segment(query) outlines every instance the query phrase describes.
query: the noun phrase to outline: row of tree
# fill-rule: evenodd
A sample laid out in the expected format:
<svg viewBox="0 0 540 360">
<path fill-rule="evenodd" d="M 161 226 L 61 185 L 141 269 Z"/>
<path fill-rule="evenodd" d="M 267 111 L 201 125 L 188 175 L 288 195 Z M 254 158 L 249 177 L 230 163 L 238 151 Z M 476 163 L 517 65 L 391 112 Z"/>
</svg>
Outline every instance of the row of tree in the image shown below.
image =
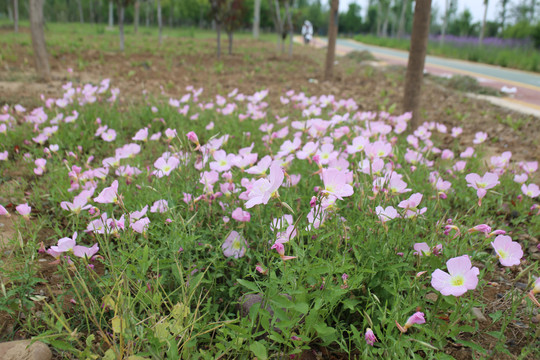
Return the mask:
<svg viewBox="0 0 540 360">
<path fill-rule="evenodd" d="M 483 33 L 487 37 L 499 36 L 524 38 L 530 36 L 539 14 L 540 0 L 483 0 L 485 7 L 497 7 L 498 11 L 497 21 L 474 22 L 471 12 L 467 9 L 458 14 L 458 2 L 467 0 L 445 0 L 444 8 L 432 7 L 430 33 L 460 36 L 479 36 Z M 338 27 L 341 34 L 371 33 L 382 37 L 389 36 L 403 37 L 411 32 L 414 0 L 370 0 L 365 10 L 355 2 L 350 2 L 347 10 L 338 15 Z M 196 26 L 210 28 L 214 22 L 212 0 L 127 0 L 123 15 L 125 23 L 135 24 L 135 31 L 139 31 L 139 25 L 146 26 L 158 25 L 160 11 L 163 24 L 169 26 Z M 114 11 L 116 0 L 46 0 L 44 4 L 44 17 L 46 21 L 59 22 L 81 22 L 106 24 L 110 26 L 119 23 L 120 12 Z M 330 0 L 299 0 L 289 1 L 279 0 L 282 16 L 285 16 L 285 4 L 289 5 L 293 30 L 298 32 L 304 20 L 309 19 L 312 23 L 317 34 L 326 35 L 329 24 Z M 240 28 L 251 28 L 255 20 L 253 15 L 257 6 L 259 15 L 258 22 L 260 28 L 267 31 L 275 30 L 275 2 L 271 0 L 244 0 L 235 2 L 235 7 L 242 9 L 236 17 Z M 2 13 L 16 23 L 18 18 L 27 19 L 29 15 L 29 4 L 27 0 L 4 0 L 0 6 L 0 17 Z"/>
</svg>

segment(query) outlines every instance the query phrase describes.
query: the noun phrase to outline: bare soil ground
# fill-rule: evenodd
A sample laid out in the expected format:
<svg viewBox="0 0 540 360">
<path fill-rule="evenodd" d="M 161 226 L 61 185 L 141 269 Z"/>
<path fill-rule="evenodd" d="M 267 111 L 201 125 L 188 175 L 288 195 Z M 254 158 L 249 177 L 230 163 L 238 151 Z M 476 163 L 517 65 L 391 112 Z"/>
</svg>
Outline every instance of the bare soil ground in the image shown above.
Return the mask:
<svg viewBox="0 0 540 360">
<path fill-rule="evenodd" d="M 263 89 L 270 89 L 269 101 L 277 104 L 282 93 L 290 89 L 305 92 L 309 95 L 333 94 L 338 98 L 352 98 L 360 104 L 360 110 L 373 111 L 387 109 L 396 103 L 396 112 L 401 111 L 404 74 L 404 68 L 377 68 L 359 63 L 352 59 L 339 58 L 335 68 L 335 76 L 332 82 L 322 82 L 324 51 L 296 45 L 292 58 L 276 52 L 274 44 L 250 40 L 236 40 L 233 55 L 224 54 L 219 62 L 215 57 L 215 40 L 167 38 L 163 49 L 150 49 L 144 44 L 132 44 L 126 53 L 88 49 L 70 53 L 56 48 L 50 49 L 53 81 L 46 84 L 37 82 L 34 75 L 30 43 L 11 45 L 12 56 L 0 61 L 0 104 L 21 104 L 26 107 L 41 106 L 40 94 L 46 97 L 61 95 L 61 85 L 71 80 L 76 83 L 97 82 L 105 78 L 111 78 L 113 87 L 121 88 L 121 101 L 126 104 L 141 101 L 143 92 L 180 97 L 188 85 L 205 88 L 203 97 L 227 92 L 237 88 L 246 94 Z M 461 126 L 465 129 L 460 142 L 469 144 L 477 131 L 486 131 L 489 135 L 489 153 L 499 153 L 510 150 L 516 160 L 540 160 L 540 119 L 512 112 L 479 100 L 470 99 L 462 93 L 447 89 L 426 78 L 423 90 L 421 107 L 422 115 L 426 120 L 442 122 L 449 126 Z M 506 329 L 507 345 L 511 355 L 498 353 L 490 358 L 503 359 L 517 359 L 523 349 L 532 345 L 523 336 L 525 328 L 539 319 L 535 317 L 517 319 Z M 505 311 L 505 293 L 514 286 L 502 273 L 482 294 L 488 307 L 484 314 L 501 309 Z M 13 319 L 0 311 L 0 338 L 24 338 L 24 332 L 18 332 L 20 319 Z M 498 340 L 484 332 L 492 330 L 493 319 L 488 318 L 479 323 L 481 331 L 471 340 L 489 350 L 494 348 Z M 444 351 L 459 360 L 477 358 L 472 349 L 450 342 Z M 341 354 L 330 353 L 328 349 L 315 347 L 314 351 L 303 354 L 302 359 L 318 358 L 341 359 Z M 54 270 L 43 261 L 39 265 L 41 277 L 54 287 L 55 279 Z M 12 218 L 0 223 L 0 237 L 12 237 Z M 8 190 L 7 183 L 2 180 L 0 196 Z M 0 261 L 7 261 L 3 243 Z M 74 68 L 73 74 L 69 75 L 66 68 Z M 10 31 L 0 29 L 0 39 L 3 32 Z M 535 237 L 531 243 L 539 243 Z"/>
</svg>

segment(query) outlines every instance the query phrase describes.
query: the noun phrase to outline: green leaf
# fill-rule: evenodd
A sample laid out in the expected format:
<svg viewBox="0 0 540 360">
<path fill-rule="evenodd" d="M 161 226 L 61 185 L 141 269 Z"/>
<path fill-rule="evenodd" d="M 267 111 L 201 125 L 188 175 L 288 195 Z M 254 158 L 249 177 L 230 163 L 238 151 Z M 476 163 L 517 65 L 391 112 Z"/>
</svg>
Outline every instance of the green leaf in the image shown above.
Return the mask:
<svg viewBox="0 0 540 360">
<path fill-rule="evenodd" d="M 255 341 L 250 345 L 250 349 L 256 357 L 260 360 L 264 360 L 268 358 L 266 348 L 261 342 Z"/>
<path fill-rule="evenodd" d="M 307 303 L 303 303 L 304 302 L 300 303 L 296 303 L 293 308 L 297 311 L 303 314 L 306 314 L 309 310 L 309 306 Z"/>
<path fill-rule="evenodd" d="M 320 324 L 316 324 L 313 326 L 317 332 L 319 336 L 324 337 L 328 337 L 334 334 L 336 330 L 334 328 L 330 327 L 323 323 L 322 324 L 318 323 Z"/>
<path fill-rule="evenodd" d="M 498 320 L 502 318 L 503 314 L 501 310 L 498 311 L 494 313 L 490 313 L 489 316 L 490 317 L 492 318 L 493 322 L 497 322 Z"/>
<path fill-rule="evenodd" d="M 484 348 L 477 344 L 473 342 L 465 340 L 459 339 L 455 339 L 457 343 L 461 344 L 475 350 L 480 352 L 483 354 L 487 354 L 487 352 Z"/>
<path fill-rule="evenodd" d="M 359 303 L 359 301 L 355 299 L 345 299 L 343 302 L 344 307 L 345 307 L 351 310 L 355 310 L 356 307 Z"/>
<path fill-rule="evenodd" d="M 255 283 L 246 280 L 240 279 L 236 279 L 237 282 L 247 288 L 255 292 L 260 292 L 259 288 L 257 287 Z"/>
</svg>

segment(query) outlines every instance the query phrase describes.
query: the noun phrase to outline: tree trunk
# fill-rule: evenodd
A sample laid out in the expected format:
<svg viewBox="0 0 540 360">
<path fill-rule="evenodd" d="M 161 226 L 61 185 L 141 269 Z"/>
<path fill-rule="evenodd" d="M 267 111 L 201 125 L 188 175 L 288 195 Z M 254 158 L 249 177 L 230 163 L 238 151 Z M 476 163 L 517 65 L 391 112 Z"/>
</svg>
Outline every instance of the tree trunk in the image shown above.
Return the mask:
<svg viewBox="0 0 540 360">
<path fill-rule="evenodd" d="M 108 25 L 111 29 L 114 25 L 114 20 L 113 13 L 114 9 L 113 6 L 113 2 L 110 0 L 109 3 L 109 12 Z"/>
<path fill-rule="evenodd" d="M 172 0 L 170 3 L 169 17 L 168 21 L 169 23 L 169 27 L 171 28 L 173 27 L 174 11 L 174 3 Z"/>
<path fill-rule="evenodd" d="M 261 0 L 255 0 L 254 8 L 254 12 L 253 31 L 253 35 L 254 39 L 258 39 L 259 38 L 260 24 L 260 14 Z"/>
<path fill-rule="evenodd" d="M 291 15 L 289 0 L 285 0 L 285 8 L 287 20 L 288 27 L 289 43 L 289 57 L 292 57 L 293 51 L 293 38 L 294 34 L 293 31 L 293 27 Z"/>
<path fill-rule="evenodd" d="M 124 51 L 125 47 L 124 30 L 124 22 L 125 6 L 124 1 L 126 0 L 120 0 L 120 1 L 118 5 L 118 25 L 119 29 L 120 47 L 120 51 Z"/>
<path fill-rule="evenodd" d="M 14 31 L 16 34 L 19 30 L 19 11 L 18 0 L 13 0 L 13 13 Z"/>
<path fill-rule="evenodd" d="M 410 0 L 404 0 L 402 6 L 399 23 L 397 37 L 402 39 L 405 33 L 405 17 L 408 5 L 408 1 Z"/>
<path fill-rule="evenodd" d="M 84 23 L 84 17 L 82 4 L 82 0 L 77 0 L 78 4 L 79 19 L 81 24 Z"/>
<path fill-rule="evenodd" d="M 219 61 L 221 54 L 221 23 L 217 22 L 216 23 L 217 41 L 217 58 Z"/>
<path fill-rule="evenodd" d="M 157 0 L 157 13 L 158 29 L 159 29 L 158 33 L 159 45 L 163 44 L 162 43 L 162 16 L 161 1 L 159 0 Z"/>
<path fill-rule="evenodd" d="M 148 0 L 146 1 L 145 14 L 145 26 L 148 27 L 149 27 L 150 17 L 150 4 Z"/>
<path fill-rule="evenodd" d="M 89 4 L 90 20 L 91 23 L 95 23 L 95 15 L 93 1 L 95 0 L 89 0 Z"/>
<path fill-rule="evenodd" d="M 328 32 L 328 39 L 325 69 L 324 77 L 325 81 L 331 81 L 333 76 L 333 71 L 335 55 L 335 50 L 337 37 L 338 27 L 338 18 L 339 0 L 331 0 L 330 14 Z"/>
<path fill-rule="evenodd" d="M 282 39 L 283 29 L 283 24 L 281 19 L 280 8 L 278 0 L 274 0 L 275 14 L 275 23 L 276 31 L 278 35 L 277 42 L 276 47 L 277 45 L 276 51 L 279 52 L 280 44 L 282 43 L 283 37 Z M 281 46 L 282 48 L 283 50 L 283 46 Z"/>
<path fill-rule="evenodd" d="M 140 0 L 136 0 L 134 6 L 134 33 L 137 34 L 138 32 L 140 16 Z"/>
<path fill-rule="evenodd" d="M 445 10 L 443 20 L 441 35 L 440 42 L 441 45 L 444 45 L 446 32 L 448 20 L 449 4 L 449 0 L 445 0 Z"/>
<path fill-rule="evenodd" d="M 234 32 L 230 31 L 228 33 L 228 54 L 231 55 L 232 55 L 233 39 L 233 33 Z"/>
<path fill-rule="evenodd" d="M 486 21 L 488 6 L 489 0 L 484 0 L 484 11 L 482 25 L 481 31 L 479 39 L 479 45 L 481 46 L 483 43 L 484 38 L 485 34 Z"/>
<path fill-rule="evenodd" d="M 412 118 L 410 122 L 410 129 L 414 129 L 418 126 L 419 118 L 419 107 L 425 60 L 429 31 L 432 0 L 416 0 L 411 38 L 410 46 L 410 50 L 404 88 L 404 92 L 403 107 L 406 112 L 412 112 Z"/>
<path fill-rule="evenodd" d="M 44 34 L 43 2 L 43 0 L 29 0 L 30 9 L 29 10 L 31 34 L 36 70 L 40 79 L 46 82 L 51 81 L 51 74 Z"/>
<path fill-rule="evenodd" d="M 376 28 L 377 36 L 379 37 L 381 36 L 382 28 L 382 20 L 381 22 L 382 14 L 382 9 L 381 0 L 377 1 L 377 11 L 376 24 Z"/>
<path fill-rule="evenodd" d="M 530 13 L 531 11 L 530 23 L 532 24 L 534 23 L 536 19 L 535 20 L 536 6 L 536 0 L 531 0 L 531 2 L 530 9 L 531 7 Z"/>
</svg>

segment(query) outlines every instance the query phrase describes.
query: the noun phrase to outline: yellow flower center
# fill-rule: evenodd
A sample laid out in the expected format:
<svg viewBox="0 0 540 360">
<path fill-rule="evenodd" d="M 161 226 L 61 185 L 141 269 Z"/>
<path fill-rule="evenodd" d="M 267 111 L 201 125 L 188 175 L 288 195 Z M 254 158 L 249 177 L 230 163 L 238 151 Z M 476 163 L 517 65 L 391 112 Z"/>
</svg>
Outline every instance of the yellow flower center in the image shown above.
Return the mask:
<svg viewBox="0 0 540 360">
<path fill-rule="evenodd" d="M 461 286 L 463 285 L 465 280 L 463 276 L 461 275 L 457 275 L 452 277 L 450 282 L 452 286 Z"/>
</svg>

